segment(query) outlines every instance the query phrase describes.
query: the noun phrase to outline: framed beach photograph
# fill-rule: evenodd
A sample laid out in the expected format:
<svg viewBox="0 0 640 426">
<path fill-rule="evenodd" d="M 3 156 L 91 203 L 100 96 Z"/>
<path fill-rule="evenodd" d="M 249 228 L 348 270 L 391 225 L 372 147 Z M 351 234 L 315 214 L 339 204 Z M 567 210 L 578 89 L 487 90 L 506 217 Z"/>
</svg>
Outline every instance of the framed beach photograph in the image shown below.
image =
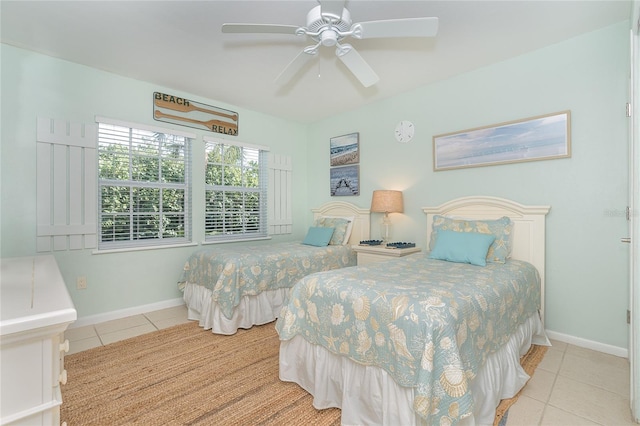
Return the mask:
<svg viewBox="0 0 640 426">
<path fill-rule="evenodd" d="M 475 128 L 457 132 L 433 136 L 433 162 L 434 171 L 438 171 L 463 168 L 562 158 L 571 157 L 570 111 L 561 112 L 502 123 L 497 125 Z"/>
<path fill-rule="evenodd" d="M 334 167 L 330 169 L 330 190 L 331 196 L 354 196 L 359 195 L 359 165 L 349 165 L 351 166 Z"/>
<path fill-rule="evenodd" d="M 359 163 L 359 134 L 358 132 L 330 138 L 330 166 L 341 166 L 349 164 L 355 164 Z"/>
</svg>

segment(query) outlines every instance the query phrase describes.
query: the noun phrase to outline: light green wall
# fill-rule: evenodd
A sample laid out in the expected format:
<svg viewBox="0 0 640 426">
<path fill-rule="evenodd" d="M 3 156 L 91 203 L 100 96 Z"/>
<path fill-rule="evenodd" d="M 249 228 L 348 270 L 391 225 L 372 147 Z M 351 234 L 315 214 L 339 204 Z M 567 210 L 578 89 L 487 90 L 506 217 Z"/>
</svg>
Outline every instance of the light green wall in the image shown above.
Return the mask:
<svg viewBox="0 0 640 426">
<path fill-rule="evenodd" d="M 270 147 L 273 153 L 291 156 L 296 176 L 293 188 L 294 217 L 305 217 L 308 201 L 306 195 L 306 175 L 300 171 L 306 162 L 306 126 L 208 99 L 116 75 L 0 44 L 1 66 L 1 198 L 1 222 L 0 235 L 1 255 L 5 257 L 34 255 L 36 248 L 36 117 L 41 116 L 92 124 L 96 115 L 164 127 L 172 126 L 152 119 L 153 91 L 159 91 L 239 112 L 239 136 L 234 139 Z M 92 315 L 174 299 L 181 297 L 176 284 L 184 261 L 196 247 L 177 248 L 94 255 L 90 250 L 54 252 L 80 317 Z M 193 195 L 194 225 L 195 242 L 201 242 L 204 237 L 204 183 L 194 178 Z M 204 175 L 204 146 L 200 135 L 194 143 L 194 175 Z M 294 234 L 275 240 L 302 239 L 306 226 L 297 226 Z M 88 288 L 80 291 L 75 288 L 76 276 L 87 276 Z M 206 133 L 191 128 L 182 128 L 200 134 Z"/>
<path fill-rule="evenodd" d="M 310 203 L 316 204 L 329 199 L 328 141 L 330 137 L 360 131 L 360 161 L 361 195 L 344 199 L 368 208 L 373 189 L 400 189 L 404 191 L 405 213 L 392 215 L 396 240 L 411 240 L 425 247 L 426 219 L 420 207 L 436 205 L 457 197 L 480 194 L 509 198 L 524 204 L 551 205 L 547 221 L 546 326 L 553 331 L 623 348 L 627 347 L 626 311 L 628 302 L 628 246 L 619 242 L 627 233 L 627 224 L 623 214 L 627 201 L 627 173 L 628 167 L 627 122 L 624 113 L 627 100 L 628 50 L 628 23 L 621 23 L 538 51 L 433 84 L 360 109 L 315 123 L 310 128 L 308 167 Z M 432 169 L 432 136 L 554 112 L 571 109 L 572 123 L 572 158 L 437 172 Z M 416 138 L 406 145 L 395 142 L 393 130 L 400 119 L 412 120 L 416 127 Z M 379 236 L 379 214 L 372 216 L 372 237 Z"/>
<path fill-rule="evenodd" d="M 368 208 L 374 188 L 403 189 L 405 196 L 405 215 L 393 214 L 396 240 L 412 240 L 425 247 L 426 223 L 421 208 L 461 196 L 481 194 L 510 198 L 525 204 L 551 205 L 547 223 L 547 328 L 557 332 L 623 348 L 627 348 L 628 248 L 618 241 L 627 234 L 627 225 L 622 214 L 627 203 L 627 123 L 624 113 L 627 85 L 629 23 L 622 23 L 529 54 L 437 83 L 306 126 L 211 100 L 61 61 L 0 44 L 2 105 L 0 240 L 2 257 L 35 254 L 35 124 L 37 115 L 92 123 L 95 115 L 151 124 L 151 93 L 162 91 L 240 112 L 240 140 L 272 146 L 273 152 L 293 156 L 294 172 L 294 238 L 301 238 L 311 219 L 308 208 L 329 200 L 329 137 L 360 131 L 361 151 L 361 196 L 342 199 Z M 181 297 L 175 286 L 178 273 L 191 248 L 94 255 L 87 251 L 55 253 L 80 317 Z M 432 171 L 432 135 L 569 109 L 572 114 L 572 158 L 441 172 Z M 400 119 L 412 120 L 418 129 L 415 140 L 407 145 L 394 142 L 393 129 Z M 77 275 L 87 275 L 89 289 L 77 292 L 74 283 Z M 194 158 L 196 173 L 203 168 L 203 159 Z M 195 197 L 194 212 L 202 211 L 202 201 Z M 203 193 L 203 187 L 195 185 L 194 194 Z M 195 214 L 194 223 L 202 223 L 202 215 Z M 196 229 L 196 241 L 202 240 L 202 233 Z M 379 235 L 374 224 L 371 235 Z M 374 214 L 373 224 L 381 218 Z"/>
</svg>

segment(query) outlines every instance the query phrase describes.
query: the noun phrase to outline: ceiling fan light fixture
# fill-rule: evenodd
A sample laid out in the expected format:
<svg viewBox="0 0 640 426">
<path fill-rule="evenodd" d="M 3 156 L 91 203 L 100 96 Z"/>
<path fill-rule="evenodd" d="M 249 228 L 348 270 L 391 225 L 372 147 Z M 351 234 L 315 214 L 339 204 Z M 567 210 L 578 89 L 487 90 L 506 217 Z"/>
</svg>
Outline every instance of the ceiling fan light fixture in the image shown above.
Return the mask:
<svg viewBox="0 0 640 426">
<path fill-rule="evenodd" d="M 320 39 L 323 46 L 334 46 L 338 43 L 339 37 L 338 35 L 335 31 L 328 29 L 323 31 L 320 35 Z"/>
</svg>

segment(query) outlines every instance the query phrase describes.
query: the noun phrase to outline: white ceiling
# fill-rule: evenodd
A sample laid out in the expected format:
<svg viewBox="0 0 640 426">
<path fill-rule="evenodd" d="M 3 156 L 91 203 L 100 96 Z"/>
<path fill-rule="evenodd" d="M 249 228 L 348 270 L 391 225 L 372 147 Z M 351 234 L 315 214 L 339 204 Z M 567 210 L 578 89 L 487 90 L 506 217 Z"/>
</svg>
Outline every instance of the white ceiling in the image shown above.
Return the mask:
<svg viewBox="0 0 640 426">
<path fill-rule="evenodd" d="M 5 43 L 218 101 L 304 123 L 308 123 L 499 61 L 631 18 L 631 3 L 623 0 L 575 0 L 567 1 L 533 0 L 411 1 L 347 0 L 353 22 L 427 16 L 439 17 L 439 32 L 435 39 L 377 39 L 349 41 L 381 78 L 375 86 L 365 89 L 335 56 L 333 48 L 327 47 L 288 84 L 282 87 L 275 85 L 274 80 L 289 62 L 310 42 L 296 36 L 264 34 L 221 34 L 222 23 L 272 23 L 292 25 L 306 25 L 306 13 L 317 4 L 316 0 L 276 1 L 17 1 L 1 0 L 0 5 L 0 40 Z"/>
</svg>

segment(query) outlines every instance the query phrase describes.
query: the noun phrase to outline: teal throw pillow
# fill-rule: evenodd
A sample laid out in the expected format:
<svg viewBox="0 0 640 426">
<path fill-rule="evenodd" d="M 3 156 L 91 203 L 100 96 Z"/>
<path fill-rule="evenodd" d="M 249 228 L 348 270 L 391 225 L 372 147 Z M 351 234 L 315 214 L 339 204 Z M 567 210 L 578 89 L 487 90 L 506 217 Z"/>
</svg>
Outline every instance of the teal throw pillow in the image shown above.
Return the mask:
<svg viewBox="0 0 640 426">
<path fill-rule="evenodd" d="M 306 236 L 303 242 L 303 244 L 321 247 L 327 246 L 331 239 L 335 228 L 323 227 L 310 227 Z"/>
<path fill-rule="evenodd" d="M 489 248 L 495 239 L 495 235 L 473 232 L 439 231 L 438 236 L 433 249 L 428 258 L 460 263 L 467 263 L 479 266 L 486 266 L 486 259 Z"/>
</svg>

